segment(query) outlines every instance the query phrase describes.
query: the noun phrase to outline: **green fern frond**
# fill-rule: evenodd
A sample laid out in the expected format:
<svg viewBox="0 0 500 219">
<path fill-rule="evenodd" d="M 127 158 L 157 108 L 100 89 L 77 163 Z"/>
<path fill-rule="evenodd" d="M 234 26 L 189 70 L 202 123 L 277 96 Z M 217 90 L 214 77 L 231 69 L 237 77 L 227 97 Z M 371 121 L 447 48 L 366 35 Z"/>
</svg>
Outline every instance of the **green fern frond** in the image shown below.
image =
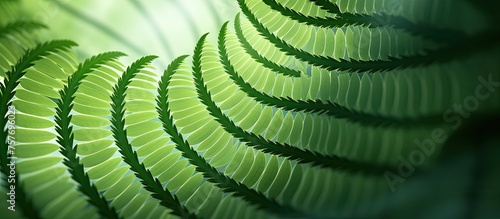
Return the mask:
<svg viewBox="0 0 500 219">
<path fill-rule="evenodd" d="M 6 37 L 6 36 L 14 33 L 29 32 L 38 29 L 47 28 L 47 26 L 43 24 L 37 22 L 31 21 L 16 21 L 14 22 L 8 23 L 4 25 L 0 26 L 0 39 Z"/>
<path fill-rule="evenodd" d="M 234 25 L 236 34 L 240 43 L 247 53 L 257 62 L 262 64 L 263 66 L 268 68 L 276 72 L 287 76 L 296 77 L 300 77 L 301 72 L 278 64 L 268 59 L 262 55 L 256 50 L 255 50 L 245 37 L 241 28 L 241 26 L 239 16 L 236 16 Z M 227 26 L 227 22 L 223 25 Z"/>
<path fill-rule="evenodd" d="M 283 15 L 298 22 L 317 27 L 328 28 L 340 28 L 348 26 L 360 26 L 373 27 L 371 28 L 389 26 L 398 29 L 404 30 L 414 35 L 423 37 L 427 39 L 439 42 L 447 42 L 449 43 L 455 40 L 465 37 L 465 34 L 459 31 L 445 30 L 441 28 L 435 28 L 429 25 L 420 24 L 416 24 L 403 17 L 399 16 L 390 15 L 383 13 L 370 15 L 346 13 L 340 13 L 334 18 L 325 18 L 309 16 L 284 6 L 275 0 L 263 0 L 263 2 Z"/>
<path fill-rule="evenodd" d="M 145 67 L 148 63 L 157 58 L 157 56 L 147 56 L 138 60 L 126 69 L 121 78 L 119 78 L 118 82 L 113 89 L 113 93 L 111 97 L 112 101 L 111 120 L 113 136 L 121 154 L 125 162 L 130 165 L 131 169 L 139 179 L 141 179 L 145 189 L 151 192 L 153 197 L 159 200 L 162 205 L 172 210 L 172 214 L 185 218 L 196 218 L 196 215 L 191 213 L 180 203 L 179 199 L 168 190 L 163 188 L 162 183 L 156 178 L 154 178 L 150 170 L 146 169 L 144 163 L 140 162 L 136 151 L 133 151 L 132 147 L 129 142 L 127 136 L 127 131 L 125 128 L 125 99 L 127 88 L 139 70 Z"/>
<path fill-rule="evenodd" d="M 139 12 L 148 22 L 148 23 L 155 32 L 157 38 L 166 52 L 167 57 L 175 57 L 174 52 L 170 49 L 168 48 L 172 48 L 172 47 L 169 42 L 170 41 L 165 40 L 168 38 L 160 31 L 162 29 L 151 15 L 144 6 L 141 1 L 135 0 L 129 0 Z"/>
<path fill-rule="evenodd" d="M 0 86 L 0 127 L 2 127 L 2 131 L 0 133 L 0 167 L 2 172 L 7 176 L 9 175 L 9 170 L 8 163 L 13 154 L 8 153 L 9 142 L 15 140 L 9 138 L 9 135 L 7 127 L 7 114 L 13 97 L 14 97 L 16 88 L 19 83 L 19 79 L 25 74 L 28 68 L 34 65 L 34 62 L 51 53 L 52 52 L 68 50 L 71 47 L 76 46 L 75 42 L 64 40 L 56 40 L 40 44 L 32 49 L 26 51 L 24 55 L 20 59 L 6 74 L 6 76 Z M 36 209 L 31 199 L 27 195 L 24 190 L 24 185 L 20 183 L 18 174 L 14 174 L 14 185 L 16 189 L 16 199 L 24 215 L 31 218 L 40 218 Z M 8 189 L 9 183 L 2 183 Z M 6 182 L 9 179 L 5 178 Z"/>
<path fill-rule="evenodd" d="M 355 61 L 348 61 L 342 59 L 339 61 L 331 57 L 327 57 L 325 56 L 312 54 L 301 49 L 296 48 L 274 34 L 260 22 L 256 16 L 251 12 L 244 0 L 237 0 L 243 13 L 257 30 L 261 36 L 268 40 L 274 45 L 282 51 L 288 55 L 293 56 L 301 61 L 306 62 L 312 65 L 326 69 L 331 71 L 334 70 L 351 70 L 352 72 L 367 71 L 371 71 L 373 72 L 388 69 L 388 65 L 394 64 L 389 61 L 376 61 L 377 64 L 382 65 L 382 68 L 375 70 L 372 66 L 363 64 L 367 62 Z"/>
<path fill-rule="evenodd" d="M 174 74 L 181 63 L 187 56 L 181 56 L 173 61 L 164 72 L 164 74 L 159 83 L 157 102 L 158 105 L 157 110 L 158 111 L 160 120 L 162 121 L 164 130 L 172 137 L 172 141 L 176 144 L 176 148 L 181 151 L 183 156 L 189 159 L 190 163 L 196 166 L 196 170 L 200 172 L 211 182 L 215 184 L 225 192 L 232 193 L 235 197 L 240 197 L 252 204 L 256 205 L 259 209 L 263 209 L 275 214 L 281 215 L 296 216 L 301 215 L 300 213 L 288 206 L 282 206 L 273 199 L 269 199 L 262 193 L 250 188 L 243 184 L 236 181 L 220 172 L 212 166 L 192 148 L 179 132 L 174 122 L 170 111 L 168 99 L 168 87 L 173 74 Z"/>
<path fill-rule="evenodd" d="M 9 104 L 15 93 L 15 89 L 19 83 L 19 79 L 23 77 L 27 69 L 34 65 L 34 62 L 51 53 L 51 52 L 62 51 L 68 50 L 69 48 L 78 45 L 72 41 L 66 40 L 56 40 L 37 45 L 36 47 L 25 52 L 25 53 L 15 65 L 11 66 L 11 70 L 7 72 L 5 77 L 3 83 L 0 83 L 0 91 L 1 105 L 0 115 L 4 115 L 7 111 L 7 105 Z"/>
<path fill-rule="evenodd" d="M 200 100 L 206 106 L 207 110 L 224 129 L 235 137 L 253 147 L 266 153 L 269 153 L 287 158 L 291 160 L 295 160 L 301 163 L 310 163 L 314 166 L 329 168 L 333 170 L 339 170 L 358 171 L 366 173 L 371 173 L 380 174 L 392 168 L 390 167 L 381 165 L 381 166 L 360 162 L 353 161 L 333 155 L 326 155 L 305 149 L 301 149 L 285 143 L 283 144 L 266 139 L 263 137 L 246 131 L 239 127 L 230 119 L 225 115 L 212 99 L 207 87 L 202 76 L 201 63 L 201 57 L 204 41 L 207 35 L 206 33 L 199 40 L 195 48 L 193 58 L 193 75 L 196 89 Z"/>
<path fill-rule="evenodd" d="M 263 104 L 277 107 L 286 110 L 298 112 L 307 112 L 321 114 L 326 114 L 340 119 L 344 118 L 352 122 L 370 126 L 388 126 L 407 127 L 423 125 L 433 125 L 442 120 L 440 115 L 430 116 L 424 116 L 421 118 L 399 118 L 359 112 L 334 102 L 328 101 L 325 103 L 320 100 L 295 100 L 290 97 L 275 97 L 259 91 L 254 88 L 240 76 L 232 64 L 227 53 L 227 49 L 225 45 L 227 28 L 227 22 L 221 28 L 218 38 L 218 44 L 219 56 L 226 72 L 234 82 L 244 92 L 250 97 Z"/>
<path fill-rule="evenodd" d="M 349 0 L 237 0 L 245 19 L 238 14 L 234 21 L 235 34 L 228 30 L 228 22 L 224 23 L 217 36 L 217 47 L 206 41 L 207 33 L 196 44 L 191 66 L 185 65 L 188 55 L 175 58 L 161 75 L 147 69 L 156 56 L 143 57 L 124 70 L 124 65 L 116 60 L 123 53 L 113 52 L 93 56 L 80 64 L 74 52 L 65 51 L 75 43 L 43 48 L 30 33 L 44 26 L 35 22 L 14 22 L 23 10 L 15 5 L 20 0 L 0 0 L 0 126 L 0 167 L 3 189 L 16 186 L 16 212 L 7 215 L 4 206 L 0 217 L 23 216 L 30 218 L 172 218 L 344 218 L 433 216 L 437 209 L 416 213 L 405 209 L 412 204 L 430 207 L 419 198 L 407 202 L 402 200 L 432 183 L 430 175 L 447 176 L 441 172 L 457 172 L 442 165 L 445 157 L 454 162 L 458 154 L 446 150 L 474 143 L 466 133 L 484 132 L 474 120 L 499 122 L 498 116 L 486 113 L 498 111 L 500 94 L 493 92 L 500 67 L 493 57 L 498 56 L 500 31 L 495 21 L 495 8 L 485 0 L 408 1 L 404 2 Z M 476 163 L 454 166 L 465 171 L 458 182 L 475 175 L 473 183 L 446 184 L 446 194 L 437 200 L 461 203 L 466 216 L 486 217 L 499 212 L 486 208 L 478 208 L 478 203 L 488 203 L 494 199 L 478 195 L 490 188 L 477 188 L 488 179 L 485 164 L 495 157 L 483 157 L 486 147 L 480 147 L 481 153 L 473 153 Z M 75 19 L 79 19 L 137 52 L 143 51 L 108 26 L 74 8 L 70 3 L 48 0 Z M 136 0 L 130 0 L 131 5 L 121 14 L 143 16 L 151 25 L 168 55 L 173 52 L 143 4 Z M 201 35 L 191 15 L 182 13 L 193 33 Z M 17 111 L 15 125 L 8 116 L 13 105 Z M 15 157 L 19 157 L 14 176 L 10 169 Z M 441 214 L 453 219 L 462 211 Z M 396 173 L 396 181 L 390 182 L 387 172 Z M 204 22 L 220 21 L 222 13 Z M 187 4 L 176 4 L 179 10 L 189 9 Z M 15 127 L 15 156 L 12 148 Z M 477 119 L 474 115 L 484 113 L 489 114 Z M 396 182 L 399 192 L 391 193 Z M 466 199 L 458 191 L 466 191 Z M 433 197 L 422 192 L 421 197 Z"/>
<path fill-rule="evenodd" d="M 269 6 L 274 10 L 287 17 L 298 22 L 317 27 L 326 28 L 340 28 L 352 25 L 369 26 L 373 25 L 369 22 L 365 22 L 369 19 L 373 19 L 368 15 L 358 15 L 363 18 L 367 18 L 367 20 L 363 19 L 346 19 L 342 16 L 345 14 L 340 14 L 335 18 L 328 17 L 326 18 L 316 17 L 307 15 L 290 8 L 286 7 L 275 0 L 263 0 L 263 2 Z"/>
<path fill-rule="evenodd" d="M 73 16 L 92 26 L 106 34 L 115 40 L 126 46 L 135 52 L 139 54 L 144 54 L 145 52 L 138 46 L 109 27 L 90 16 L 87 15 L 81 12 L 67 4 L 61 1 L 53 0 L 49 0 L 58 6 L 63 10 L 67 12 Z"/>
<path fill-rule="evenodd" d="M 340 9 L 337 4 L 334 3 L 329 0 L 308 0 L 318 6 L 324 10 L 328 11 L 330 13 L 335 14 L 339 14 L 341 13 Z"/>
<path fill-rule="evenodd" d="M 82 81 L 91 70 L 109 61 L 114 60 L 121 56 L 126 55 L 120 52 L 108 52 L 92 57 L 79 66 L 76 72 L 68 78 L 68 82 L 60 92 L 59 90 L 60 98 L 57 103 L 55 121 L 56 123 L 57 141 L 60 146 L 60 151 L 65 157 L 63 163 L 67 166 L 72 177 L 79 185 L 79 190 L 88 197 L 88 201 L 97 208 L 100 215 L 105 218 L 120 218 L 114 208 L 110 207 L 106 199 L 98 193 L 99 192 L 93 183 L 91 183 L 88 174 L 84 171 L 84 166 L 80 163 L 80 159 L 77 155 L 77 149 L 78 145 L 74 145 L 73 127 L 71 123 L 72 116 L 70 115 L 73 105 L 74 96 L 78 89 Z"/>
<path fill-rule="evenodd" d="M 401 57 L 388 57 L 387 60 L 373 60 L 369 61 L 347 60 L 341 59 L 340 61 L 333 58 L 320 55 L 316 55 L 294 47 L 269 31 L 257 18 L 250 10 L 243 0 L 237 0 L 242 11 L 259 33 L 286 54 L 293 56 L 302 61 L 331 71 L 335 70 L 348 71 L 353 73 L 362 72 L 372 73 L 377 72 L 400 69 L 428 66 L 432 64 L 441 63 L 445 63 L 468 55 L 472 52 L 477 52 L 489 48 L 493 45 L 498 44 L 498 40 L 496 40 L 500 35 L 497 30 L 489 31 L 479 34 L 474 37 L 463 39 L 446 47 L 428 52 L 423 55 L 419 54 L 411 56 Z"/>
</svg>

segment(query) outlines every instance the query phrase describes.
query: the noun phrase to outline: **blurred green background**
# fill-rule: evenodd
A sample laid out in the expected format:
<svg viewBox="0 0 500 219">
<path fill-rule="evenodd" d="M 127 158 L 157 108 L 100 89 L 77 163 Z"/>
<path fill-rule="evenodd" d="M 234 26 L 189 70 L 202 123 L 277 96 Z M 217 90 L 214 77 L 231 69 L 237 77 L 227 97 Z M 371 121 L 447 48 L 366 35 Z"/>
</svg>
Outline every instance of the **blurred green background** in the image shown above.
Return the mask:
<svg viewBox="0 0 500 219">
<path fill-rule="evenodd" d="M 150 0 L 145 1 L 133 0 L 108 0 L 104 1 L 92 0 L 22 0 L 25 19 L 34 20 L 49 25 L 49 29 L 42 32 L 42 39 L 68 39 L 78 42 L 79 46 L 76 50 L 81 61 L 90 56 L 105 51 L 122 51 L 130 55 L 124 61 L 128 63 L 140 56 L 152 54 L 160 56 L 160 60 L 153 63 L 162 70 L 175 57 L 185 54 L 190 54 L 199 37 L 206 32 L 216 33 L 224 21 L 233 19 L 238 10 L 237 1 L 223 0 Z M 209 38 L 215 39 L 216 35 L 212 33 Z"/>
</svg>

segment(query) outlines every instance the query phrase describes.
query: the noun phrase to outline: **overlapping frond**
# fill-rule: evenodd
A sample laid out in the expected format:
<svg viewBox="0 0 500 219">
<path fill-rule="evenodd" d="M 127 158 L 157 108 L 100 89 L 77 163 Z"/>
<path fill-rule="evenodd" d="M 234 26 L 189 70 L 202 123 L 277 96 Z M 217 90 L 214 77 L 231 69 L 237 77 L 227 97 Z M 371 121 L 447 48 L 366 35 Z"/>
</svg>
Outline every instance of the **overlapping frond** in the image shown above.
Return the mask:
<svg viewBox="0 0 500 219">
<path fill-rule="evenodd" d="M 424 193 L 422 179 L 402 186 L 387 178 L 388 173 L 405 180 L 411 176 L 401 176 L 402 162 L 409 162 L 405 169 L 415 169 L 417 176 L 433 163 L 446 140 L 469 114 L 499 111 L 498 92 L 493 92 L 500 67 L 487 57 L 498 54 L 500 32 L 493 23 L 466 28 L 467 23 L 444 21 L 444 16 L 454 12 L 453 20 L 461 16 L 477 20 L 477 16 L 463 7 L 452 7 L 452 0 L 391 3 L 384 1 L 336 0 L 283 1 L 279 0 L 238 0 L 242 14 L 235 17 L 233 30 L 224 22 L 214 47 L 203 35 L 195 46 L 191 64 L 187 63 L 187 56 L 177 57 L 160 76 L 149 65 L 157 56 L 145 56 L 126 68 L 116 59 L 124 54 L 117 52 L 102 53 L 79 64 L 70 48 L 77 45 L 70 41 L 39 42 L 29 34 L 45 26 L 36 22 L 16 21 L 2 0 L 0 10 L 7 18 L 0 20 L 0 103 L 1 125 L 0 160 L 4 190 L 9 188 L 9 163 L 13 158 L 10 110 L 16 108 L 16 173 L 11 178 L 15 178 L 16 202 L 23 215 L 30 218 L 283 218 L 387 217 L 388 208 L 409 206 L 400 198 L 417 191 Z M 124 43 L 128 40 L 66 3 L 57 3 L 66 11 Z M 141 15 L 157 27 L 141 3 L 131 1 Z M 484 18 L 495 17 L 483 1 L 469 3 L 488 14 Z M 477 208 L 468 207 L 467 215 L 482 215 Z M 483 164 L 477 158 L 474 162 L 475 175 Z M 193 32 L 199 32 L 198 26 L 190 22 Z M 144 49 L 133 45 L 127 45 L 137 52 Z M 409 215 L 405 212 L 396 212 L 396 217 Z M 474 187 L 467 192 L 475 195 L 478 191 Z M 482 201 L 481 197 L 471 195 L 474 201 Z M 167 39 L 160 39 L 163 47 L 167 46 Z M 393 194 L 394 186 L 403 192 Z M 418 212 L 423 218 L 428 212 Z M 171 55 L 171 48 L 163 48 Z"/>
<path fill-rule="evenodd" d="M 108 52 L 92 57 L 78 67 L 77 71 L 69 77 L 67 86 L 66 84 L 63 89 L 59 91 L 60 98 L 57 102 L 57 106 L 55 119 L 56 127 L 56 131 L 58 135 L 57 141 L 61 147 L 60 151 L 65 157 L 64 164 L 68 167 L 73 179 L 79 184 L 79 190 L 88 197 L 90 203 L 96 207 L 102 217 L 109 218 L 119 218 L 115 209 L 109 206 L 107 200 L 102 197 L 94 184 L 90 181 L 89 176 L 85 172 L 84 167 L 77 156 L 77 145 L 74 145 L 74 140 L 73 127 L 71 124 L 72 115 L 70 115 L 73 105 L 74 96 L 78 89 L 82 81 L 92 69 L 100 66 L 108 61 L 116 59 L 124 54 L 120 52 Z"/>
</svg>

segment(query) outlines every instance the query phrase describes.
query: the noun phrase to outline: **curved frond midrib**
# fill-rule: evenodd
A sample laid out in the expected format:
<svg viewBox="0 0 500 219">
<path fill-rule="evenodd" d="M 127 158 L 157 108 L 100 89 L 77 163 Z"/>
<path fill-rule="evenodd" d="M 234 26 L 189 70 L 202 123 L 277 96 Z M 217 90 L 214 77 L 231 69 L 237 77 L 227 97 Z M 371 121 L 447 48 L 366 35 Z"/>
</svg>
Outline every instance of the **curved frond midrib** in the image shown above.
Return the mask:
<svg viewBox="0 0 500 219">
<path fill-rule="evenodd" d="M 125 163 L 129 164 L 131 169 L 140 180 L 145 189 L 152 192 L 152 197 L 158 199 L 162 205 L 172 210 L 172 214 L 185 218 L 193 219 L 198 217 L 194 214 L 189 212 L 180 202 L 178 198 L 167 189 L 163 187 L 162 183 L 156 178 L 152 174 L 138 158 L 137 152 L 133 151 L 132 147 L 129 142 L 127 136 L 127 131 L 125 128 L 125 99 L 127 87 L 140 69 L 144 68 L 148 63 L 157 58 L 156 56 L 147 56 L 138 60 L 128 67 L 119 79 L 117 84 L 113 87 L 113 93 L 111 96 L 112 101 L 111 120 L 111 129 L 113 136 Z"/>
</svg>

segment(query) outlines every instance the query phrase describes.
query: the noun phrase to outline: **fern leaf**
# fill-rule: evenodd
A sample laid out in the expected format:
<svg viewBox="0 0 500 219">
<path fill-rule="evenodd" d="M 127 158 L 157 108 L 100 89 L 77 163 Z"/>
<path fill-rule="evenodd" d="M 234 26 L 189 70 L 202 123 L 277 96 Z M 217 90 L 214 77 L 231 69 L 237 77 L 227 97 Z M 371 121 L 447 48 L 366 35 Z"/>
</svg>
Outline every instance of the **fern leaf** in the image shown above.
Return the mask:
<svg viewBox="0 0 500 219">
<path fill-rule="evenodd" d="M 9 153 L 8 145 L 9 135 L 6 125 L 7 125 L 7 114 L 13 97 L 14 97 L 16 88 L 19 83 L 19 79 L 25 74 L 28 68 L 34 65 L 34 62 L 51 53 L 52 52 L 68 50 L 71 47 L 76 46 L 75 42 L 63 40 L 57 40 L 37 45 L 36 47 L 25 52 L 25 53 L 15 65 L 6 74 L 3 83 L 0 83 L 0 127 L 2 127 L 2 131 L 0 133 L 0 164 L 1 172 L 8 176 L 9 175 L 9 170 L 8 163 L 13 155 Z M 24 191 L 24 186 L 20 183 L 18 175 L 14 174 L 14 185 L 16 189 L 16 200 L 19 204 L 18 206 L 21 208 L 24 215 L 30 218 L 40 218 L 37 210 L 31 200 Z M 9 189 L 9 183 L 3 183 L 6 188 Z M 5 178 L 6 182 L 9 178 Z"/>
<path fill-rule="evenodd" d="M 188 158 L 190 163 L 196 166 L 196 170 L 202 173 L 210 182 L 214 183 L 225 192 L 232 193 L 235 197 L 240 197 L 252 204 L 256 205 L 259 209 L 263 209 L 282 216 L 285 215 L 294 216 L 301 215 L 295 210 L 286 206 L 282 206 L 273 199 L 269 199 L 262 193 L 250 188 L 243 184 L 236 181 L 220 172 L 209 164 L 206 160 L 195 151 L 183 137 L 179 132 L 173 121 L 173 118 L 170 112 L 168 97 L 168 87 L 172 76 L 180 65 L 181 63 L 187 56 L 181 56 L 172 62 L 165 71 L 163 76 L 159 84 L 157 102 L 158 105 L 157 110 L 160 116 L 160 120 L 162 121 L 164 130 L 172 137 L 172 141 L 176 144 L 176 148 L 181 151 L 184 157 Z"/>
<path fill-rule="evenodd" d="M 19 79 L 25 74 L 28 68 L 34 65 L 34 62 L 40 59 L 44 56 L 49 54 L 52 52 L 68 50 L 71 47 L 76 46 L 75 42 L 64 40 L 56 40 L 41 44 L 40 44 L 34 48 L 27 51 L 25 53 L 15 65 L 11 67 L 11 70 L 7 72 L 5 77 L 3 83 L 0 83 L 0 114 L 1 115 L 0 127 L 5 127 L 6 123 L 7 123 L 6 116 L 8 109 L 8 107 L 11 103 L 13 97 L 14 97 L 16 88 L 19 83 Z M 1 152 L 0 155 L 0 161 L 3 168 L 6 164 L 7 148 L 6 142 L 7 138 L 7 132 L 5 129 L 1 132 L 0 147 Z"/>
<path fill-rule="evenodd" d="M 378 60 L 364 61 L 352 60 L 350 61 L 342 59 L 340 61 L 330 57 L 312 54 L 301 49 L 296 48 L 278 37 L 267 29 L 250 10 L 243 0 L 237 0 L 242 11 L 261 35 L 277 47 L 283 52 L 309 64 L 332 71 L 334 70 L 347 71 L 354 73 L 361 72 L 371 73 L 392 70 L 428 66 L 432 64 L 448 62 L 468 55 L 472 52 L 488 49 L 494 45 L 498 44 L 498 40 L 494 40 L 500 36 L 497 30 L 490 31 L 486 31 L 473 37 L 463 39 L 446 47 L 430 51 L 423 55 L 419 54 L 411 56 L 401 57 L 388 57 L 387 60 Z"/>
<path fill-rule="evenodd" d="M 266 153 L 270 153 L 279 156 L 286 157 L 291 160 L 295 160 L 301 163 L 311 163 L 312 165 L 337 170 L 345 170 L 360 171 L 366 173 L 377 173 L 379 174 L 390 169 L 390 167 L 384 166 L 379 166 L 367 163 L 352 161 L 333 155 L 326 155 L 305 149 L 301 149 L 285 143 L 283 144 L 266 139 L 263 137 L 246 131 L 239 127 L 230 119 L 225 115 L 212 99 L 207 87 L 202 76 L 201 59 L 203 44 L 207 34 L 205 34 L 199 40 L 194 51 L 193 62 L 193 75 L 198 96 L 201 101 L 206 107 L 209 112 L 221 125 L 227 132 L 232 134 L 236 138 L 250 146 L 251 146 Z"/>
<path fill-rule="evenodd" d="M 417 23 L 413 22 L 405 18 L 400 16 L 390 15 L 384 13 L 369 15 L 371 16 L 359 14 L 346 13 L 341 15 L 342 19 L 346 19 L 352 23 L 364 23 L 371 27 L 380 27 L 387 26 L 402 30 L 415 36 L 419 36 L 425 39 L 430 40 L 443 44 L 450 44 L 458 41 L 467 37 L 467 36 L 464 32 L 447 28 L 434 27 L 430 24 L 422 23 L 423 22 Z"/>
<path fill-rule="evenodd" d="M 261 55 L 258 51 L 254 49 L 250 43 L 246 39 L 241 28 L 239 16 L 235 16 L 235 23 L 234 25 L 236 34 L 240 43 L 247 53 L 257 62 L 262 64 L 263 66 L 268 68 L 278 73 L 288 76 L 296 77 L 300 77 L 301 72 L 284 66 L 278 64 L 272 61 Z"/>
<path fill-rule="evenodd" d="M 147 56 L 138 60 L 126 69 L 121 78 L 119 78 L 118 82 L 113 89 L 113 93 L 111 97 L 112 101 L 111 122 L 111 129 L 117 145 L 120 149 L 123 159 L 127 163 L 138 178 L 142 180 L 141 182 L 146 190 L 152 192 L 152 197 L 158 199 L 162 205 L 172 210 L 172 214 L 185 218 L 196 218 L 196 215 L 189 213 L 185 206 L 182 205 L 177 197 L 171 193 L 168 189 L 164 189 L 161 182 L 156 178 L 154 178 L 152 174 L 138 158 L 137 152 L 132 149 L 127 137 L 127 131 L 125 128 L 125 99 L 127 88 L 131 81 L 140 69 L 144 68 L 146 64 L 157 58 L 156 56 Z"/>
<path fill-rule="evenodd" d="M 43 24 L 37 22 L 31 21 L 16 21 L 0 26 L 0 39 L 6 37 L 6 36 L 14 33 L 27 32 L 39 29 L 48 27 Z"/>
<path fill-rule="evenodd" d="M 227 53 L 227 49 L 225 45 L 227 28 L 227 22 L 222 27 L 218 39 L 218 44 L 219 56 L 226 72 L 234 82 L 244 92 L 250 97 L 263 104 L 277 107 L 286 110 L 298 112 L 308 112 L 312 113 L 325 114 L 339 118 L 344 118 L 352 122 L 359 123 L 363 125 L 378 126 L 404 126 L 408 127 L 422 125 L 432 125 L 442 120 L 440 115 L 423 117 L 421 118 L 399 118 L 379 115 L 375 115 L 356 111 L 348 108 L 337 103 L 331 102 L 324 103 L 320 100 L 295 100 L 290 97 L 275 97 L 259 91 L 255 89 L 238 74 L 231 62 Z"/>
<path fill-rule="evenodd" d="M 74 96 L 82 81 L 91 70 L 91 69 L 96 68 L 108 61 L 113 60 L 126 54 L 118 52 L 108 52 L 92 57 L 79 66 L 76 72 L 68 78 L 68 84 L 59 92 L 60 98 L 57 103 L 58 106 L 56 110 L 55 122 L 56 122 L 57 141 L 61 147 L 60 152 L 65 156 L 64 163 L 68 168 L 73 178 L 79 185 L 79 190 L 88 197 L 88 201 L 97 208 L 100 215 L 104 218 L 120 218 L 114 208 L 110 207 L 106 199 L 98 193 L 99 192 L 93 183 L 91 183 L 89 177 L 85 171 L 83 166 L 77 156 L 77 145 L 74 145 L 73 127 L 71 124 L 71 117 L 70 113 L 73 107 Z"/>
<path fill-rule="evenodd" d="M 364 22 L 364 20 L 360 19 L 357 20 L 343 19 L 341 14 L 335 18 L 325 18 L 309 16 L 302 13 L 286 7 L 279 3 L 275 0 L 263 0 L 263 2 L 269 6 L 274 10 L 287 17 L 298 22 L 317 27 L 328 28 L 339 28 L 352 25 L 370 26 L 370 23 Z M 363 15 L 365 17 L 371 17 Z"/>
</svg>

